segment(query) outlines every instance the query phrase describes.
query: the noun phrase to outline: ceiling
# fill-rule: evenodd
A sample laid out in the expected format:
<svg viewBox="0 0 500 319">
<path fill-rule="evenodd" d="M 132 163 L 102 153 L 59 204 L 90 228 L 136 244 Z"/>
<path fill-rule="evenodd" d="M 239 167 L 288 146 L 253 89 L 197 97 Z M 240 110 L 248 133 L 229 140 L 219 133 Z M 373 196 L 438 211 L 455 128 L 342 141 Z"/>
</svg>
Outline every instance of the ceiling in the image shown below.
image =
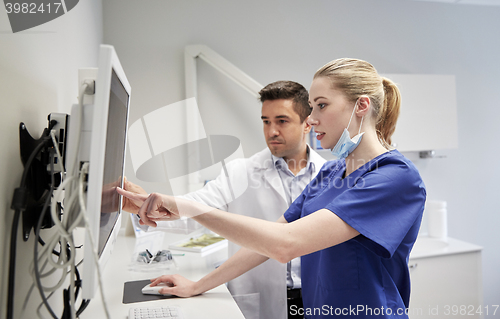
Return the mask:
<svg viewBox="0 0 500 319">
<path fill-rule="evenodd" d="M 416 1 L 422 1 L 435 2 L 439 2 L 457 4 L 477 5 L 496 6 L 500 6 L 500 0 L 413 0 Z"/>
</svg>

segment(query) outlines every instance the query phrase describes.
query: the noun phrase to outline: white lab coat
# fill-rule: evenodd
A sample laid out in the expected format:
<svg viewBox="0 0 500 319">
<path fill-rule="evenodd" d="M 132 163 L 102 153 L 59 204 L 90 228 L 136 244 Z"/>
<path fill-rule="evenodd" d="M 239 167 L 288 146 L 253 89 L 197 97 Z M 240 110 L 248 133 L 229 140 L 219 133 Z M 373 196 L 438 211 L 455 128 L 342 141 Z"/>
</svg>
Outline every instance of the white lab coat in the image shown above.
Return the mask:
<svg viewBox="0 0 500 319">
<path fill-rule="evenodd" d="M 273 163 L 270 150 L 267 148 L 247 159 L 238 159 L 226 164 L 229 180 L 224 171 L 214 180 L 208 183 L 201 189 L 183 196 L 182 197 L 209 205 L 230 212 L 275 222 L 286 210 L 288 206 L 280 176 Z M 271 259 L 228 283 L 228 287 L 246 319 L 287 319 L 286 280 L 286 265 Z M 326 161 L 310 147 L 310 157 L 314 170 L 313 179 Z M 242 181 L 247 181 L 247 188 L 242 192 L 231 192 L 229 188 L 238 189 L 237 185 L 242 185 Z M 228 248 L 229 257 L 233 255 L 240 247 L 230 242 Z M 158 229 L 165 228 L 164 222 L 159 222 Z M 192 224 L 192 219 L 187 221 Z"/>
</svg>

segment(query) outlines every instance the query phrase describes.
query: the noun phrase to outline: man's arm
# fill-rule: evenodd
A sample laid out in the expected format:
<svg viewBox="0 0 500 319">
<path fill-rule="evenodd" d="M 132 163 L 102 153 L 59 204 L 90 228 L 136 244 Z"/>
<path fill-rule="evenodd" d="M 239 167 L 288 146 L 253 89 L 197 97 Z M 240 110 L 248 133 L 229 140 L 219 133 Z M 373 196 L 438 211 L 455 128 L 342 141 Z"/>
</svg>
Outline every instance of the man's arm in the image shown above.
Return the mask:
<svg viewBox="0 0 500 319">
<path fill-rule="evenodd" d="M 160 293 L 165 294 L 171 294 L 182 297 L 189 297 L 203 293 L 229 281 L 241 275 L 259 265 L 270 258 L 258 254 L 242 247 L 237 253 L 227 260 L 219 267 L 208 274 L 196 282 L 191 281 L 180 275 L 164 275 L 152 280 L 152 287 L 162 282 L 167 283 L 170 287 L 161 288 Z"/>
<path fill-rule="evenodd" d="M 193 282 L 179 275 L 166 275 L 158 277 L 152 281 L 152 285 L 155 286 L 161 282 L 170 283 L 172 287 L 161 288 L 160 293 L 167 294 L 165 293 L 172 294 L 182 297 L 189 297 L 203 293 L 229 281 L 236 278 L 261 264 L 269 259 L 269 257 L 264 256 L 243 247 L 227 260 L 219 267 L 202 278 L 197 282 Z M 280 218 L 277 222 L 286 223 L 285 218 Z"/>
</svg>

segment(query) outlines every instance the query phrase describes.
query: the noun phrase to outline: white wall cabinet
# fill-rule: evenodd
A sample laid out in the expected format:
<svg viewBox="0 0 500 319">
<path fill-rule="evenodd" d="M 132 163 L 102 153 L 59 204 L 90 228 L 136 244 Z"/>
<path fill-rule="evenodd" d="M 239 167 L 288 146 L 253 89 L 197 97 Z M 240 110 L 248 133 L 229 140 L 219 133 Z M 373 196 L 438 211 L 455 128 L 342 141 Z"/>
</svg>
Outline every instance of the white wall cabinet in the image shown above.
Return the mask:
<svg viewBox="0 0 500 319">
<path fill-rule="evenodd" d="M 458 132 L 456 91 L 455 76 L 451 75 L 402 74 L 381 74 L 393 81 L 399 88 L 402 98 L 400 115 L 398 119 L 396 129 L 392 137 L 392 145 L 401 152 L 416 152 L 440 150 L 458 148 Z M 335 158 L 328 152 L 320 150 L 320 154 L 327 159 Z M 318 148 L 319 144 L 315 138 L 311 136 L 310 143 L 314 148 Z"/>
<path fill-rule="evenodd" d="M 382 74 L 395 82 L 401 93 L 402 99 L 400 116 L 392 140 L 393 144 L 400 152 L 437 150 L 458 148 L 457 106 L 455 76 L 449 75 L 405 74 Z"/>
<path fill-rule="evenodd" d="M 495 308 L 486 309 L 482 303 L 481 247 L 452 239 L 445 241 L 433 239 L 427 239 L 416 243 L 409 262 L 412 287 L 409 314 L 410 319 L 417 319 L 438 318 L 442 319 L 451 318 L 483 318 L 488 310 L 492 314 Z"/>
</svg>

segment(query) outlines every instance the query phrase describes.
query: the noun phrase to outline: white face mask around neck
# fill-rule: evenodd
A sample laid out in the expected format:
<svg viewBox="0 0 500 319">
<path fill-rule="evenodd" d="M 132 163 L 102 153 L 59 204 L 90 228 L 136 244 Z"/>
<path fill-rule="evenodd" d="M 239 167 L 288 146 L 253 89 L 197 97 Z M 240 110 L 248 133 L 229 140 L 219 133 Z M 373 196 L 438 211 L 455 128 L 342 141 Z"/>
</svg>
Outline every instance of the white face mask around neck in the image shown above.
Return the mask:
<svg viewBox="0 0 500 319">
<path fill-rule="evenodd" d="M 344 130 L 341 136 L 336 144 L 332 150 L 331 148 L 331 153 L 339 159 L 346 158 L 358 146 L 361 141 L 362 137 L 365 132 L 361 133 L 361 127 L 363 122 L 364 116 L 362 117 L 359 129 L 358 134 L 351 139 L 348 129 L 352 120 L 354 114 L 358 105 L 358 101 L 357 100 L 347 127 Z"/>
</svg>

